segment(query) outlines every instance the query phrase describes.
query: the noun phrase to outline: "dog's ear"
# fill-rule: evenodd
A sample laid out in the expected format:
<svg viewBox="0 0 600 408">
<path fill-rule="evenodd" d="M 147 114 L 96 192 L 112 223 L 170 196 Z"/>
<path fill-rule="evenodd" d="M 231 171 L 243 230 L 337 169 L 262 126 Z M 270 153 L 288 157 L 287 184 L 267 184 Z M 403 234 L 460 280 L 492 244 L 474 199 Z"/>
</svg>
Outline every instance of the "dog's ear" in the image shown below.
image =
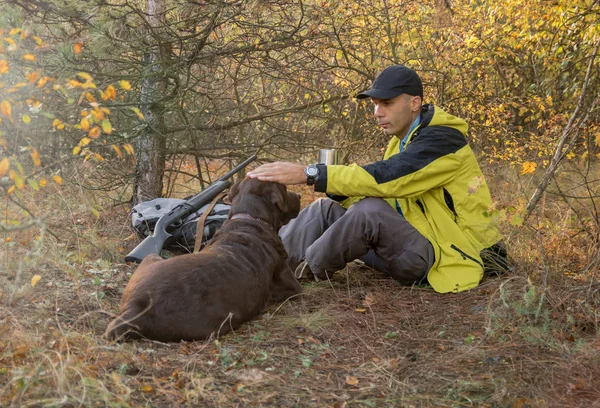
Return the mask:
<svg viewBox="0 0 600 408">
<path fill-rule="evenodd" d="M 301 198 L 300 194 L 293 192 L 287 192 L 288 199 L 287 200 L 288 206 L 288 210 L 286 216 L 289 218 L 288 221 L 298 216 L 300 210 L 301 202 L 300 198 Z"/>
<path fill-rule="evenodd" d="M 282 211 L 283 215 L 281 222 L 283 226 L 289 222 L 289 221 L 297 216 L 300 210 L 300 195 L 292 192 L 287 192 L 285 188 L 283 189 L 277 189 L 272 192 L 272 201 Z"/>
<path fill-rule="evenodd" d="M 228 200 L 230 203 L 233 202 L 234 197 L 238 194 L 239 190 L 239 186 L 243 179 L 241 180 L 239 180 L 231 186 L 227 195 Z"/>
<path fill-rule="evenodd" d="M 271 188 L 271 203 L 277 206 L 277 208 L 285 214 L 288 210 L 287 197 L 285 194 L 286 190 L 285 186 L 273 182 L 273 188 Z"/>
</svg>

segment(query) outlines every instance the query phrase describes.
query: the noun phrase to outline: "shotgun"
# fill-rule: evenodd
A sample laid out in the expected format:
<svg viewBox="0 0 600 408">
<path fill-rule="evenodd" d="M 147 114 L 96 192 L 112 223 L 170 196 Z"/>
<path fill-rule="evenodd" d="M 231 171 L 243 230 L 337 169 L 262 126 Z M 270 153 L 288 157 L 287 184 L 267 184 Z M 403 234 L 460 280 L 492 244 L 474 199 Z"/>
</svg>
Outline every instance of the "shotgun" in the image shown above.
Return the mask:
<svg viewBox="0 0 600 408">
<path fill-rule="evenodd" d="M 147 237 L 130 252 L 125 258 L 125 262 L 131 262 L 140 263 L 148 254 L 160 254 L 164 244 L 173 235 L 166 231 L 169 226 L 185 218 L 213 200 L 216 196 L 229 187 L 231 183 L 228 179 L 244 168 L 257 158 L 255 154 L 232 169 L 220 178 L 199 193 L 192 197 L 188 200 L 174 208 L 168 213 L 160 217 L 155 226 L 153 234 Z"/>
</svg>

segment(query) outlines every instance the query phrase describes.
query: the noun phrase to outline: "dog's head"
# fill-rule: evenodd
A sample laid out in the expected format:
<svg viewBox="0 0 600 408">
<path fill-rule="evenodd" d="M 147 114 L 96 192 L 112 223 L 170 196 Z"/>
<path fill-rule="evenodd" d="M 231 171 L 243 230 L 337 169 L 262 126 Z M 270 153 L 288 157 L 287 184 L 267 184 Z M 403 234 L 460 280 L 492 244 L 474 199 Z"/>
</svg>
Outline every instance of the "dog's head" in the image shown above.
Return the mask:
<svg viewBox="0 0 600 408">
<path fill-rule="evenodd" d="M 229 189 L 228 197 L 232 204 L 230 212 L 233 214 L 238 213 L 247 213 L 255 217 L 271 221 L 277 230 L 284 225 L 297 216 L 300 210 L 300 195 L 296 193 L 287 191 L 286 186 L 278 183 L 262 181 L 256 179 L 246 178 L 237 182 Z"/>
</svg>

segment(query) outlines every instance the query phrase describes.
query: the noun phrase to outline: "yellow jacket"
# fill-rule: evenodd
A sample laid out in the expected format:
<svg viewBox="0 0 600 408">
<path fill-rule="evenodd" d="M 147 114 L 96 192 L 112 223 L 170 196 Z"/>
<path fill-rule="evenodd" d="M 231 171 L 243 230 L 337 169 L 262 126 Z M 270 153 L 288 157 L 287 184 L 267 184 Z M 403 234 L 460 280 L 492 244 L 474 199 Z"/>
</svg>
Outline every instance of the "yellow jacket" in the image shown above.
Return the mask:
<svg viewBox="0 0 600 408">
<path fill-rule="evenodd" d="M 365 166 L 320 165 L 320 174 L 315 185 L 315 190 L 333 195 L 349 197 L 340 202 L 345 208 L 364 197 L 382 197 L 395 209 L 399 208 L 404 217 L 424 236 L 432 243 L 436 259 L 427 276 L 428 281 L 437 293 L 458 292 L 472 288 L 478 285 L 483 276 L 483 263 L 480 252 L 501 241 L 501 235 L 489 215 L 492 200 L 487 184 L 474 155 L 465 137 L 468 129 L 467 122 L 431 105 L 424 105 L 421 114 L 421 122 L 410 134 L 404 151 L 399 153 L 400 139 L 392 137 L 382 160 Z"/>
</svg>

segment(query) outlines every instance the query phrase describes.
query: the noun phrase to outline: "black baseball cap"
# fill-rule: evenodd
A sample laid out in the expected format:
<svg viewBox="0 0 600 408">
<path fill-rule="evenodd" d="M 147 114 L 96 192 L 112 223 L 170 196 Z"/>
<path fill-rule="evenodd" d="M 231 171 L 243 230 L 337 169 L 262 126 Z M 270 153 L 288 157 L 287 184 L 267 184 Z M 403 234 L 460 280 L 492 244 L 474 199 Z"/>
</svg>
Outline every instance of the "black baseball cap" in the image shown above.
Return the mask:
<svg viewBox="0 0 600 408">
<path fill-rule="evenodd" d="M 423 89 L 422 82 L 418 74 L 413 70 L 403 65 L 393 65 L 384 69 L 375 79 L 370 89 L 358 94 L 356 98 L 361 99 L 372 97 L 380 99 L 390 99 L 404 93 L 410 95 L 423 97 Z"/>
</svg>

